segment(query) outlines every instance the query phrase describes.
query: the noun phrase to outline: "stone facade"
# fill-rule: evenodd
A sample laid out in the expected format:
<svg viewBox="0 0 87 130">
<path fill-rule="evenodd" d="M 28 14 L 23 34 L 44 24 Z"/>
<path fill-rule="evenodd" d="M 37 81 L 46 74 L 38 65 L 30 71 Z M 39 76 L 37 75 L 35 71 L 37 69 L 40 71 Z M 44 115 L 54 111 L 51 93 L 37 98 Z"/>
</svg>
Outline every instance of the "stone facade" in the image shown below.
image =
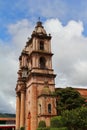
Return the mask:
<svg viewBox="0 0 87 130">
<path fill-rule="evenodd" d="M 56 107 L 55 109 L 56 102 L 55 98 L 52 95 L 52 94 L 55 90 L 55 80 L 56 74 L 55 76 L 54 71 L 52 68 L 52 55 L 53 55 L 51 51 L 51 38 L 50 33 L 48 36 L 45 30 L 40 21 L 38 21 L 36 26 L 31 36 L 31 37 L 28 41 L 19 58 L 19 64 L 18 79 L 16 87 L 16 130 L 18 130 L 22 127 L 25 127 L 26 130 L 36 130 L 36 129 L 38 126 L 39 121 L 43 120 L 45 121 L 47 126 L 51 125 L 50 124 L 50 119 L 51 117 L 56 115 Z"/>
</svg>

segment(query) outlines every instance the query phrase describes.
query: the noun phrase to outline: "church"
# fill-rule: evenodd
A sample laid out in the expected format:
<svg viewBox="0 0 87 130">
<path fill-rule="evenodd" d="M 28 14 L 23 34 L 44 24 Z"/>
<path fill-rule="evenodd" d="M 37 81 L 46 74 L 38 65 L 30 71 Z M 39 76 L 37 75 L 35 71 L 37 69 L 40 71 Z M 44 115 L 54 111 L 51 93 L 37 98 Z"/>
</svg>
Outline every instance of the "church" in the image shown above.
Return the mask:
<svg viewBox="0 0 87 130">
<path fill-rule="evenodd" d="M 53 54 L 51 50 L 51 36 L 50 34 L 48 35 L 45 30 L 43 26 L 41 21 L 38 21 L 36 24 L 35 28 L 31 35 L 31 38 L 27 41 L 25 46 L 19 58 L 19 63 L 18 78 L 16 88 L 16 130 L 20 130 L 20 128 L 24 127 L 25 129 L 26 130 L 36 130 L 40 121 L 42 121 L 42 120 L 46 122 L 46 126 L 50 126 L 50 118 L 54 116 L 56 116 L 56 99 L 53 95 L 53 94 L 55 91 L 55 80 L 56 74 L 54 74 L 54 71 L 52 67 L 52 58 Z M 79 92 L 83 94 L 82 95 L 86 94 L 87 97 L 87 91 L 86 93 L 84 89 L 78 89 Z"/>
<path fill-rule="evenodd" d="M 32 33 L 31 37 L 27 42 L 19 58 L 19 65 L 18 78 L 16 88 L 16 130 L 18 130 L 22 127 L 25 127 L 26 130 L 36 130 L 36 129 L 40 120 L 45 120 L 47 126 L 51 125 L 50 124 L 50 119 L 51 117 L 56 115 L 56 111 L 55 106 L 56 108 L 56 103 L 55 99 L 52 95 L 52 94 L 55 90 L 55 78 L 56 76 L 52 67 L 52 58 L 53 54 L 51 51 L 51 37 L 50 33 L 48 36 L 45 30 L 40 21 L 38 21 L 34 30 Z"/>
</svg>

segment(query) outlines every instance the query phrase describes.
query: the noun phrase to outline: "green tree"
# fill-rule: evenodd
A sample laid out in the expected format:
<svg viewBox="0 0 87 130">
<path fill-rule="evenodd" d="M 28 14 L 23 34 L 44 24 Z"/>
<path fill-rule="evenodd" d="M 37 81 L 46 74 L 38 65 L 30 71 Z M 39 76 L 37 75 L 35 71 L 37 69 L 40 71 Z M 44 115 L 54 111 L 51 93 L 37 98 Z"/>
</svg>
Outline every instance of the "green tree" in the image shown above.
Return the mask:
<svg viewBox="0 0 87 130">
<path fill-rule="evenodd" d="M 61 111 L 66 110 L 70 110 L 75 109 L 82 106 L 84 103 L 85 105 L 85 100 L 80 94 L 80 93 L 73 88 L 69 87 L 65 88 L 63 88 L 59 90 L 56 91 L 57 101 L 56 99 L 57 107 L 58 114 L 61 114 Z"/>
<path fill-rule="evenodd" d="M 43 121 L 40 121 L 38 126 L 39 128 L 43 128 L 47 126 L 46 125 L 45 121 L 41 120 Z"/>
<path fill-rule="evenodd" d="M 51 127 L 54 128 L 59 128 L 64 126 L 63 119 L 62 121 L 62 116 L 54 116 L 56 117 L 52 117 L 51 120 Z"/>
<path fill-rule="evenodd" d="M 25 128 L 23 127 L 21 127 L 20 130 L 25 130 Z"/>
<path fill-rule="evenodd" d="M 68 127 L 69 130 L 87 130 L 87 108 L 86 107 L 83 107 L 79 108 L 70 110 L 66 110 L 62 112 L 62 119 L 65 124 L 63 124 L 67 127 Z"/>
</svg>

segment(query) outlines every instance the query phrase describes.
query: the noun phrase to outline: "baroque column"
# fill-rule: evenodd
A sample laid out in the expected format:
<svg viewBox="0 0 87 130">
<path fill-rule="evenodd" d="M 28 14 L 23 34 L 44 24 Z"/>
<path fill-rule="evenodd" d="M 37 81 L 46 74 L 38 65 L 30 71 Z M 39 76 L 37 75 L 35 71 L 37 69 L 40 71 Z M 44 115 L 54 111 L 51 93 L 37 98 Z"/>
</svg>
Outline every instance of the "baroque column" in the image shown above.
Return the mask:
<svg viewBox="0 0 87 130">
<path fill-rule="evenodd" d="M 20 128 L 23 127 L 24 127 L 25 121 L 25 90 L 21 90 L 21 103 L 20 116 Z"/>
<path fill-rule="evenodd" d="M 16 98 L 16 130 L 19 130 L 20 126 L 20 97 L 19 93 L 17 93 Z"/>
</svg>

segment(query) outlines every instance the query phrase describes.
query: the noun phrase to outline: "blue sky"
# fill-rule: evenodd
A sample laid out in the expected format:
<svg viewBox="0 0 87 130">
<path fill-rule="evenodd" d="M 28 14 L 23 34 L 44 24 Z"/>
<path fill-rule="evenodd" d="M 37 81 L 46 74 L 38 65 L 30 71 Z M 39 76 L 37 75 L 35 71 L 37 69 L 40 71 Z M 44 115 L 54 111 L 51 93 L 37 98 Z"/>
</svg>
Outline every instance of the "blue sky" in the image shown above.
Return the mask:
<svg viewBox="0 0 87 130">
<path fill-rule="evenodd" d="M 0 0 L 0 60 L 1 58 L 0 65 L 0 112 L 7 112 L 14 113 L 15 111 L 15 96 L 16 98 L 15 89 L 17 79 L 18 63 L 18 58 L 21 52 L 21 51 L 25 45 L 28 37 L 30 37 L 33 30 L 39 17 L 43 23 L 44 26 L 47 32 L 47 33 L 51 33 L 52 37 L 52 50 L 54 54 L 53 59 L 53 68 L 57 75 L 56 80 L 56 87 L 63 87 L 67 86 L 78 87 L 82 87 L 86 88 L 87 86 L 87 32 L 87 0 Z M 8 103 L 7 101 L 8 98 Z"/>
<path fill-rule="evenodd" d="M 53 0 L 55 1 L 49 0 L 46 1 L 42 0 L 18 0 L 20 1 L 14 0 L 0 0 L 0 26 L 1 24 L 0 31 L 0 36 L 2 39 L 5 38 L 4 36 L 6 36 L 6 39 L 8 39 L 9 35 L 7 32 L 7 25 L 17 22 L 19 20 L 26 18 L 30 20 L 34 23 L 37 21 L 38 17 L 41 17 L 42 20 L 45 20 L 49 18 L 57 18 L 61 20 L 63 24 L 67 24 L 67 22 L 71 19 L 78 21 L 79 20 L 83 21 L 85 27 L 84 34 L 85 35 L 87 35 L 86 26 L 87 28 L 87 7 L 86 9 L 87 1 L 85 0 Z M 7 36 L 8 34 L 8 37 Z"/>
</svg>

